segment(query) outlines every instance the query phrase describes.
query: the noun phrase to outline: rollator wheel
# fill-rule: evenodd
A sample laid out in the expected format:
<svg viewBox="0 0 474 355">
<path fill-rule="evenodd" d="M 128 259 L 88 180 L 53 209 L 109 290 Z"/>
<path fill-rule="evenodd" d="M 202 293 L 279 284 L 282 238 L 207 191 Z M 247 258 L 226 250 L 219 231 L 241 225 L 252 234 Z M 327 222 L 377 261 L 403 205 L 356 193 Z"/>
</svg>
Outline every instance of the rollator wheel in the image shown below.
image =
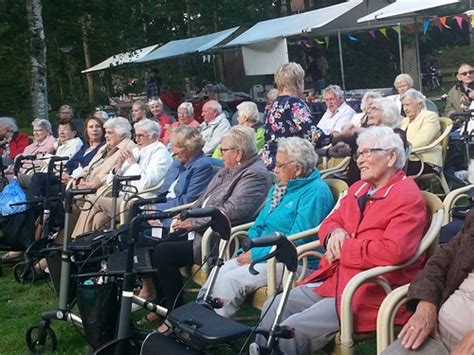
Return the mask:
<svg viewBox="0 0 474 355">
<path fill-rule="evenodd" d="M 57 347 L 57 340 L 56 336 L 54 332 L 50 327 L 38 326 L 32 326 L 27 330 L 26 337 L 26 343 L 30 351 L 34 354 L 38 354 L 44 352 L 48 352 L 55 351 Z"/>
<path fill-rule="evenodd" d="M 19 283 L 34 283 L 35 281 L 36 276 L 35 272 L 34 267 L 30 262 L 26 261 L 22 262 L 20 262 L 16 264 L 13 268 L 13 275 L 15 280 Z"/>
</svg>

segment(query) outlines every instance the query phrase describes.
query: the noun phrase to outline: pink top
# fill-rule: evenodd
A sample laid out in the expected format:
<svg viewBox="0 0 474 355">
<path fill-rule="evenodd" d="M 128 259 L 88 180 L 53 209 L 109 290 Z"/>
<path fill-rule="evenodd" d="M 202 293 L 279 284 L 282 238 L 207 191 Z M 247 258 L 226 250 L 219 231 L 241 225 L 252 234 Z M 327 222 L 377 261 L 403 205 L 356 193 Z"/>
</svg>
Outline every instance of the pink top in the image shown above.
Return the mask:
<svg viewBox="0 0 474 355">
<path fill-rule="evenodd" d="M 55 151 L 54 144 L 56 140 L 53 135 L 48 135 L 43 141 L 39 143 L 35 142 L 27 146 L 23 151 L 22 155 L 36 155 L 37 157 L 42 156 L 48 154 L 53 154 Z M 23 169 L 27 169 L 31 167 L 33 163 L 38 163 L 38 161 L 30 162 L 32 161 L 24 161 L 23 165 Z"/>
<path fill-rule="evenodd" d="M 167 129 L 165 133 L 165 134 L 161 140 L 162 143 L 166 145 L 170 142 L 172 131 L 174 129 L 182 125 L 178 120 L 171 125 L 171 129 Z M 190 123 L 185 126 L 187 126 L 199 129 L 200 125 L 197 121 L 193 119 Z"/>
</svg>

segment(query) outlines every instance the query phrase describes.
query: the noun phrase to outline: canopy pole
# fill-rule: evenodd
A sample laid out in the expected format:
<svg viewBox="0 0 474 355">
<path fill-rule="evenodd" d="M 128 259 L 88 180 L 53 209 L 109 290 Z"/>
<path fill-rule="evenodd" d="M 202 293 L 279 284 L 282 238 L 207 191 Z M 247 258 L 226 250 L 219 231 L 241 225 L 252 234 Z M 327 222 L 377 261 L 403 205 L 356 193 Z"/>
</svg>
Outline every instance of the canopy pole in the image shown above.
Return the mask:
<svg viewBox="0 0 474 355">
<path fill-rule="evenodd" d="M 343 61 L 342 48 L 341 33 L 342 32 L 338 31 L 338 42 L 339 52 L 340 66 L 342 85 L 342 87 L 344 91 L 346 90 L 345 81 L 344 66 Z"/>
<path fill-rule="evenodd" d="M 402 24 L 398 23 L 398 42 L 399 48 L 400 66 L 400 72 L 402 73 L 406 72 L 404 71 L 403 52 L 402 44 L 401 29 L 401 25 Z"/>
<path fill-rule="evenodd" d="M 422 79 L 420 61 L 420 54 L 419 39 L 419 35 L 418 31 L 416 31 L 415 38 L 416 58 L 416 68 L 418 79 L 418 85 L 420 92 L 422 89 Z"/>
</svg>

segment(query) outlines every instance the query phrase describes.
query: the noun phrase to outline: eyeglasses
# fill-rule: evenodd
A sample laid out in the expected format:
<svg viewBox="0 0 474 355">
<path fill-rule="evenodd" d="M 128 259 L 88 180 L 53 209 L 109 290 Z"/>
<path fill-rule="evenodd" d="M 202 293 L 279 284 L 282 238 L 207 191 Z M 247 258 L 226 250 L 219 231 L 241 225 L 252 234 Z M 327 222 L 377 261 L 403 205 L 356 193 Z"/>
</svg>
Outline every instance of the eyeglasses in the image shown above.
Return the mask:
<svg viewBox="0 0 474 355">
<path fill-rule="evenodd" d="M 285 167 L 290 164 L 294 163 L 294 161 L 290 161 L 286 163 L 280 163 L 276 162 L 275 167 L 276 168 L 281 169 Z"/>
<path fill-rule="evenodd" d="M 235 150 L 237 148 L 232 147 L 230 148 L 221 148 L 221 152 L 224 153 L 231 150 Z"/>
<path fill-rule="evenodd" d="M 474 75 L 474 70 L 469 70 L 469 71 L 458 73 L 458 75 L 465 76 L 470 75 Z"/>
<path fill-rule="evenodd" d="M 361 151 L 356 152 L 353 156 L 353 157 L 356 161 L 359 157 L 363 157 L 365 159 L 370 157 L 371 155 L 372 157 L 373 152 L 382 151 L 390 151 L 391 149 L 373 148 L 369 149 L 365 149 Z"/>
<path fill-rule="evenodd" d="M 43 129 L 33 129 L 33 132 L 42 132 L 46 130 Z"/>
</svg>

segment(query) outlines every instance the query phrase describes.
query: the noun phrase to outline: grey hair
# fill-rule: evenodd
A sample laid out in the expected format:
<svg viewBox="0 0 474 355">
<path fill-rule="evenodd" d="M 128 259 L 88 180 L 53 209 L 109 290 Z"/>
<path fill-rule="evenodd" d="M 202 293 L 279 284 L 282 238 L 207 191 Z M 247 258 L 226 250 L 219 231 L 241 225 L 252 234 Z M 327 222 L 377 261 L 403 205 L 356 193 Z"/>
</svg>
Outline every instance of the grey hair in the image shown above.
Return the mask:
<svg viewBox="0 0 474 355">
<path fill-rule="evenodd" d="M 366 112 L 367 108 L 367 104 L 368 99 L 375 99 L 380 98 L 383 96 L 377 91 L 367 91 L 363 96 L 362 98 L 360 107 L 363 112 Z"/>
<path fill-rule="evenodd" d="M 339 85 L 329 85 L 322 91 L 323 98 L 327 91 L 328 92 L 332 92 L 339 98 L 344 98 L 344 92 Z"/>
<path fill-rule="evenodd" d="M 278 89 L 274 88 L 270 90 L 269 90 L 267 94 L 266 95 L 267 100 L 271 101 L 273 102 L 278 96 Z"/>
<path fill-rule="evenodd" d="M 111 119 L 104 123 L 104 129 L 110 129 L 114 131 L 115 133 L 124 138 L 131 138 L 131 131 L 132 127 L 130 123 L 126 118 L 120 117 L 116 117 Z"/>
<path fill-rule="evenodd" d="M 33 129 L 35 126 L 40 127 L 45 130 L 50 134 L 52 134 L 52 127 L 50 121 L 43 119 L 38 118 L 34 120 L 33 119 L 32 124 Z"/>
<path fill-rule="evenodd" d="M 260 116 L 257 105 L 254 102 L 250 101 L 245 101 L 236 106 L 238 107 L 237 108 L 238 114 L 246 118 L 255 124 L 256 123 L 260 121 Z"/>
<path fill-rule="evenodd" d="M 218 101 L 214 100 L 210 100 L 205 103 L 205 104 L 209 106 L 217 112 L 217 114 L 223 113 L 222 112 L 222 107 L 220 103 Z"/>
<path fill-rule="evenodd" d="M 141 129 L 148 133 L 149 137 L 154 138 L 158 138 L 160 137 L 161 129 L 159 124 L 155 121 L 148 119 L 144 119 L 134 124 L 134 126 L 133 126 L 135 130 L 140 129 Z"/>
<path fill-rule="evenodd" d="M 406 155 L 404 147 L 403 142 L 400 136 L 394 132 L 392 128 L 380 126 L 374 126 L 367 129 L 360 133 L 357 139 L 357 145 L 359 146 L 363 144 L 364 142 L 369 141 L 373 143 L 375 148 L 379 148 L 389 150 L 395 150 L 397 157 L 394 167 L 398 170 L 403 168 L 405 164 L 406 159 Z"/>
<path fill-rule="evenodd" d="M 109 119 L 109 115 L 105 111 L 99 110 L 100 111 L 96 111 L 93 116 L 101 119 L 104 121 L 107 121 Z"/>
<path fill-rule="evenodd" d="M 406 83 L 411 87 L 409 88 L 413 87 L 414 83 L 414 81 L 412 77 L 410 75 L 406 73 L 401 73 L 403 74 L 399 74 L 395 79 L 393 84 L 395 88 L 399 83 L 404 82 Z"/>
<path fill-rule="evenodd" d="M 193 156 L 197 156 L 201 152 L 203 147 L 205 143 L 198 129 L 188 126 L 183 125 L 179 126 L 173 130 L 171 139 L 173 143 L 179 147 L 183 147 L 187 149 Z"/>
<path fill-rule="evenodd" d="M 159 106 L 162 110 L 164 106 L 164 105 L 161 99 L 157 98 L 158 99 L 153 99 L 149 101 L 148 101 L 147 105 L 149 109 L 152 106 Z"/>
<path fill-rule="evenodd" d="M 292 161 L 298 164 L 302 167 L 304 176 L 308 175 L 313 171 L 317 164 L 318 160 L 318 156 L 314 148 L 311 143 L 307 140 L 299 137 L 290 137 L 286 138 L 281 138 L 278 142 L 278 147 L 277 151 L 286 154 L 290 159 Z"/>
<path fill-rule="evenodd" d="M 3 124 L 6 130 L 10 131 L 11 132 L 18 132 L 18 127 L 16 122 L 14 118 L 10 117 L 0 117 L 0 124 Z"/>
<path fill-rule="evenodd" d="M 193 103 L 188 102 L 184 102 L 180 104 L 177 110 L 183 109 L 186 110 L 187 114 L 192 115 L 194 115 L 194 108 L 192 104 Z"/>
<path fill-rule="evenodd" d="M 401 124 L 401 116 L 400 111 L 396 103 L 392 100 L 388 98 L 378 98 L 373 101 L 374 105 L 379 105 L 383 113 L 382 116 L 382 125 L 389 127 L 393 129 L 395 128 L 399 128 Z"/>
<path fill-rule="evenodd" d="M 242 150 L 244 159 L 247 159 L 255 155 L 257 152 L 255 132 L 252 128 L 245 126 L 237 125 L 230 128 L 222 137 L 221 142 L 226 138 L 229 142 L 230 146 L 234 148 L 238 148 Z"/>
<path fill-rule="evenodd" d="M 426 97 L 420 92 L 414 89 L 408 89 L 400 98 L 400 100 L 403 104 L 403 100 L 406 98 L 408 98 L 417 103 L 421 103 L 423 108 L 426 108 Z"/>
<path fill-rule="evenodd" d="M 274 76 L 274 80 L 277 86 L 280 93 L 285 87 L 289 88 L 293 88 L 297 89 L 300 85 L 300 83 L 304 81 L 305 72 L 301 65 L 297 63 L 293 62 L 289 62 L 278 67 L 276 71 Z"/>
<path fill-rule="evenodd" d="M 61 106 L 60 106 L 58 110 L 58 112 L 64 109 L 69 110 L 73 115 L 74 113 L 74 108 L 73 110 L 72 106 L 65 104 Z"/>
<path fill-rule="evenodd" d="M 132 107 L 136 105 L 140 107 L 140 109 L 146 113 L 147 111 L 147 106 L 144 102 L 140 100 L 137 100 L 133 102 Z"/>
</svg>

